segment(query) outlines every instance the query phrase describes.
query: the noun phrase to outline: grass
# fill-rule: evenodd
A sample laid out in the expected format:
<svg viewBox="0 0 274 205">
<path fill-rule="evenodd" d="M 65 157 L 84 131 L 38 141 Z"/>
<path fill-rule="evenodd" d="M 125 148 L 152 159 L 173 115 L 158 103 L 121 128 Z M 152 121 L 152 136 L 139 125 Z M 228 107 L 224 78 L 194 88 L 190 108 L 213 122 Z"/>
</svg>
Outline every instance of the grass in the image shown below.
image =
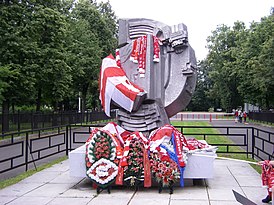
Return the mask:
<svg viewBox="0 0 274 205">
<path fill-rule="evenodd" d="M 69 158 L 67 156 L 63 156 L 65 157 L 62 157 L 52 161 L 52 162 L 45 164 L 41 166 L 37 167 L 37 170 L 31 169 L 33 170 L 29 170 L 15 177 L 10 178 L 2 181 L 0 183 L 0 189 L 2 189 L 8 186 L 15 184 L 32 175 L 45 169 L 52 167 L 52 166 L 61 162 Z"/>
<path fill-rule="evenodd" d="M 193 137 L 199 140 L 204 139 L 204 134 L 203 136 L 199 135 L 196 134 L 201 133 L 206 133 L 205 137 L 208 144 L 216 144 L 218 147 L 218 151 L 226 151 L 226 146 L 218 146 L 218 144 L 229 144 L 233 145 L 235 143 L 227 137 L 222 135 L 220 133 L 217 129 L 213 128 L 184 128 L 182 133 L 188 138 L 193 138 Z M 229 146 L 229 151 L 234 152 L 243 152 L 243 154 L 225 153 L 218 153 L 218 156 L 222 157 L 226 157 L 228 158 L 244 160 L 253 162 L 257 162 L 258 161 L 252 159 L 251 156 L 247 156 L 242 148 L 237 146 Z M 177 126 L 206 126 L 211 127 L 211 126 L 208 122 L 204 121 L 171 121 L 172 125 Z M 261 173 L 261 168 L 260 166 L 251 164 L 252 167 L 259 173 Z M 210 134 L 219 134 L 221 135 L 211 135 L 210 137 Z"/>
</svg>

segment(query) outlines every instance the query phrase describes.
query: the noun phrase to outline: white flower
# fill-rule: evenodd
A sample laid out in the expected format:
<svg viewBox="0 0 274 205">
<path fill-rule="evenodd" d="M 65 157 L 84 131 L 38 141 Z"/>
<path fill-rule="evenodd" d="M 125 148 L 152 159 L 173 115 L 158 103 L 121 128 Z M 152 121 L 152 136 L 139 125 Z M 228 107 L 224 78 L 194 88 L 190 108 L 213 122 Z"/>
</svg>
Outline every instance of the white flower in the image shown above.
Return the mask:
<svg viewBox="0 0 274 205">
<path fill-rule="evenodd" d="M 97 161 L 91 166 L 87 172 L 87 175 L 92 179 L 101 184 L 106 184 L 112 180 L 117 176 L 118 172 L 118 168 L 116 164 L 104 158 L 101 158 L 101 159 Z M 112 167 L 114 170 L 113 172 L 109 173 L 109 171 Z M 92 170 L 95 170 L 95 175 L 93 174 Z"/>
</svg>

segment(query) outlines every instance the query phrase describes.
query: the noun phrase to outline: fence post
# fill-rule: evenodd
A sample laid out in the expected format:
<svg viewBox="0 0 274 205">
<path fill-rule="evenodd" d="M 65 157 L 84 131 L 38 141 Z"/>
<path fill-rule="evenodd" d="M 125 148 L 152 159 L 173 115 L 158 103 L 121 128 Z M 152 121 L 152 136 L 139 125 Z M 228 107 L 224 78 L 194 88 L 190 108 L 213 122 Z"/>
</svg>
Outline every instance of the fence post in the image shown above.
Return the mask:
<svg viewBox="0 0 274 205">
<path fill-rule="evenodd" d="M 68 126 L 70 125 L 66 125 L 66 155 L 68 156 L 69 151 L 69 147 L 68 134 Z"/>
<path fill-rule="evenodd" d="M 254 148 L 255 144 L 255 140 L 254 131 L 254 127 L 252 127 L 252 141 L 251 145 L 252 151 L 252 159 L 254 159 L 254 158 L 255 152 L 254 154 L 255 150 Z"/>
<path fill-rule="evenodd" d="M 25 171 L 29 170 L 28 169 L 28 141 L 29 135 L 28 137 L 29 133 L 27 131 L 26 133 L 26 137 L 25 152 L 25 165 L 26 163 Z"/>
<path fill-rule="evenodd" d="M 18 109 L 17 114 L 17 129 L 19 133 L 20 131 L 20 112 Z"/>
</svg>

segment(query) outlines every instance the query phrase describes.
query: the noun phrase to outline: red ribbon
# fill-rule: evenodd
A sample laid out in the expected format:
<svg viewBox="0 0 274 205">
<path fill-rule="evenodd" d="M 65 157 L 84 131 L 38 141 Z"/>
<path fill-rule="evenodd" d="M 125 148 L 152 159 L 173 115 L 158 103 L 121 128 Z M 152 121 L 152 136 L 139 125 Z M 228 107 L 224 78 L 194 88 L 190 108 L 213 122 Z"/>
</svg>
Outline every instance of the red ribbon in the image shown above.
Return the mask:
<svg viewBox="0 0 274 205">
<path fill-rule="evenodd" d="M 151 177 L 150 162 L 148 157 L 148 153 L 146 149 L 144 147 L 143 152 L 143 156 L 144 172 L 144 187 L 151 187 Z"/>
</svg>

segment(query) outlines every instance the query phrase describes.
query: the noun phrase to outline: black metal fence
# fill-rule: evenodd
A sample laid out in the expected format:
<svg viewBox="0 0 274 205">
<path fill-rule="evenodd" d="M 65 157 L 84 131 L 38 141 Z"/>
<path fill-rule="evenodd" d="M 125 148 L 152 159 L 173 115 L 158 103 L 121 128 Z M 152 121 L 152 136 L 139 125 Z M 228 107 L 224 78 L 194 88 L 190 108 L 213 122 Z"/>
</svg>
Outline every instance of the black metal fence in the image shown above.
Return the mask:
<svg viewBox="0 0 274 205">
<path fill-rule="evenodd" d="M 99 111 L 88 111 L 84 112 L 70 111 L 62 112 L 57 113 L 51 112 L 21 112 L 6 114 L 0 114 L 0 129 L 2 134 L 9 132 L 13 132 L 15 131 L 19 132 L 23 130 L 44 128 L 48 128 L 52 127 L 65 125 L 70 124 L 85 124 L 101 120 L 106 120 L 110 118 L 104 114 L 106 113 Z M 115 117 L 116 113 L 113 111 L 111 114 L 111 118 Z"/>
<path fill-rule="evenodd" d="M 68 155 L 69 151 L 73 150 L 84 144 L 91 131 L 91 127 L 99 127 L 104 125 L 97 124 L 95 125 L 68 125 L 63 129 L 59 126 L 54 129 L 38 129 L 33 132 L 29 131 L 19 132 L 14 133 L 7 139 L 0 141 L 0 178 L 5 178 L 16 175 L 30 169 L 34 168 L 38 165 L 52 160 L 62 156 Z M 186 136 L 200 136 L 204 139 L 210 142 L 210 138 L 218 136 L 225 136 L 230 139 L 233 143 L 209 143 L 218 147 L 217 153 L 232 153 L 243 154 L 258 160 L 272 159 L 274 148 L 274 133 L 252 127 L 237 127 L 215 126 L 211 127 L 205 126 L 175 126 Z M 187 128 L 194 128 L 200 131 L 199 132 L 191 133 L 187 133 Z M 218 134 L 206 131 L 213 128 L 219 130 Z M 5 138 L 9 134 L 2 134 L 0 138 Z M 239 152 L 238 148 L 235 152 L 234 147 L 238 147 L 242 148 Z M 19 135 L 21 137 L 14 137 Z"/>
<path fill-rule="evenodd" d="M 274 112 L 249 112 L 249 119 L 251 119 L 257 121 L 265 122 L 270 123 L 274 123 Z"/>
</svg>

